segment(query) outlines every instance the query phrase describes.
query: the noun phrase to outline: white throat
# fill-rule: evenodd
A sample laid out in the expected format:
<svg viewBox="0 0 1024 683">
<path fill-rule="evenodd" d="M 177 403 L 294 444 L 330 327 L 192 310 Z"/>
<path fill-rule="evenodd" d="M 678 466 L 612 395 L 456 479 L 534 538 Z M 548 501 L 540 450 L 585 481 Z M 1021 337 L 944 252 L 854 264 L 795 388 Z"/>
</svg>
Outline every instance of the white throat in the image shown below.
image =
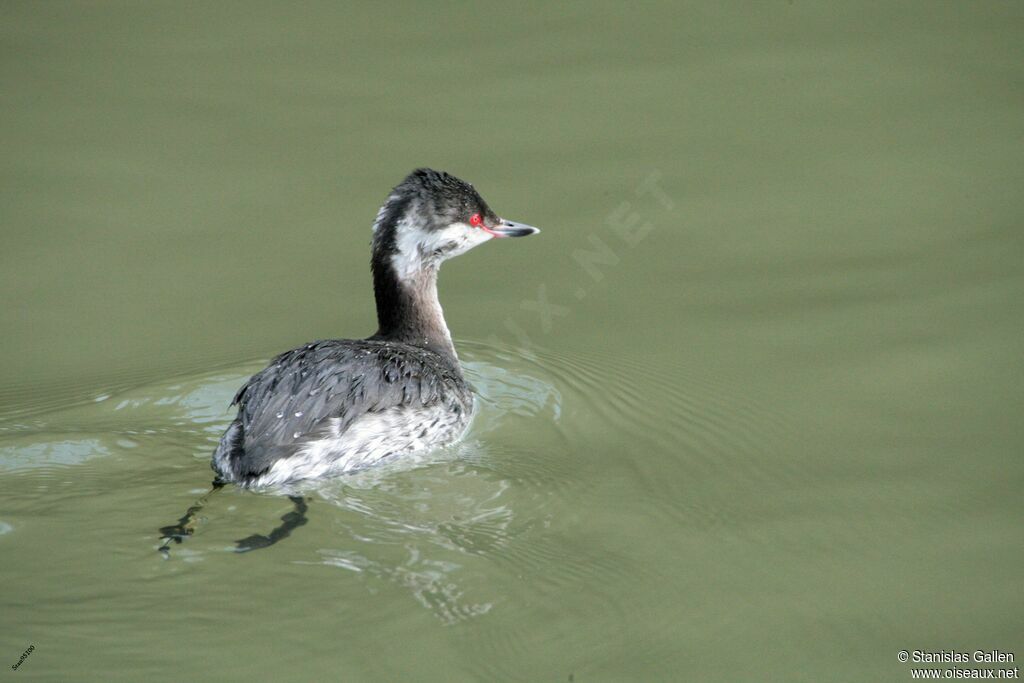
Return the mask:
<svg viewBox="0 0 1024 683">
<path fill-rule="evenodd" d="M 398 278 L 403 282 L 416 281 L 421 273 L 431 270 L 435 272 L 443 261 L 459 255 L 492 238 L 487 232 L 462 222 L 454 223 L 441 230 L 427 231 L 414 224 L 407 218 L 401 218 L 396 227 L 396 242 L 397 252 L 391 257 L 392 265 Z"/>
</svg>

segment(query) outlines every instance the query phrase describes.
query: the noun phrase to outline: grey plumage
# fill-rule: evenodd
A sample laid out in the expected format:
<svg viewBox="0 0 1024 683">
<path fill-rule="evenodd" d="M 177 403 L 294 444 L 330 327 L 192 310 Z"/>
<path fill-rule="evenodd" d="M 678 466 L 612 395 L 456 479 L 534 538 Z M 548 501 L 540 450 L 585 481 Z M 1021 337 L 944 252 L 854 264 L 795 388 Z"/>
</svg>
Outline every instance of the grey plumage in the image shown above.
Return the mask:
<svg viewBox="0 0 1024 683">
<path fill-rule="evenodd" d="M 233 401 L 239 408 L 238 416 L 226 433 L 214 456 L 215 468 L 229 479 L 243 481 L 260 477 L 278 460 L 293 456 L 303 444 L 325 437 L 328 429 L 340 437 L 357 418 L 395 408 L 443 407 L 452 413 L 468 416 L 472 409 L 472 395 L 457 365 L 445 357 L 419 347 L 397 342 L 369 339 L 365 340 L 324 340 L 282 353 L 271 361 L 268 367 L 253 376 L 237 393 Z"/>
</svg>

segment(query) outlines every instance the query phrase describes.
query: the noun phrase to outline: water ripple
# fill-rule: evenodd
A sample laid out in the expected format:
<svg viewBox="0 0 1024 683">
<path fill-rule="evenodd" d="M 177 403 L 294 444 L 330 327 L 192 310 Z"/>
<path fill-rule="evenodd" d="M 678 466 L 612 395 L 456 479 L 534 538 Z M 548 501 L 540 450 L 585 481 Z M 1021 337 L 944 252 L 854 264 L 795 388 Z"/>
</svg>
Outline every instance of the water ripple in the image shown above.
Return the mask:
<svg viewBox="0 0 1024 683">
<path fill-rule="evenodd" d="M 540 597 L 545 600 L 584 586 L 594 609 L 612 612 L 623 609 L 611 586 L 660 580 L 663 568 L 636 559 L 616 520 L 639 520 L 685 528 L 727 527 L 738 514 L 728 495 L 770 485 L 786 486 L 796 475 L 775 457 L 792 428 L 778 411 L 741 388 L 725 385 L 705 369 L 650 366 L 631 358 L 534 350 L 529 354 L 497 345 L 460 343 L 467 376 L 478 393 L 478 411 L 467 437 L 459 444 L 416 459 L 403 459 L 341 479 L 302 486 L 302 491 L 326 504 L 311 508 L 313 522 L 301 532 L 316 541 L 316 560 L 297 558 L 293 561 L 333 567 L 359 578 L 371 592 L 383 584 L 397 588 L 444 623 L 454 624 Z M 0 423 L 0 466 L 28 475 L 33 467 L 75 467 L 81 492 L 119 486 L 146 491 L 130 501 L 160 500 L 146 528 L 164 524 L 188 504 L 209 478 L 207 463 L 214 444 L 234 412 L 227 405 L 241 382 L 262 364 L 247 364 L 135 386 L 106 389 L 101 400 L 76 401 L 23 412 Z M 264 524 L 272 494 L 240 493 L 213 504 L 183 557 L 195 561 L 231 550 L 225 542 Z M 500 646 L 518 652 L 528 651 L 529 633 L 523 632 Z M 665 454 L 671 454 L 687 477 L 665 476 Z M 597 534 L 580 519 L 604 520 L 607 533 Z M 299 552 L 301 539 L 289 539 L 293 552 Z M 528 587 L 516 579 L 521 576 L 534 577 Z"/>
</svg>

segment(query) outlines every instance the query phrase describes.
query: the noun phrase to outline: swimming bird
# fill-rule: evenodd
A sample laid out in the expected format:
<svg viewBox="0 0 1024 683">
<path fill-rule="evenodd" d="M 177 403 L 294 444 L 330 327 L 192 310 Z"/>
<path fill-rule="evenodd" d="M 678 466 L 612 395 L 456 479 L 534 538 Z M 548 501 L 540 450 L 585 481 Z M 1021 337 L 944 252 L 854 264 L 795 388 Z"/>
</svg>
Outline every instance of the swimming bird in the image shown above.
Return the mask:
<svg viewBox="0 0 1024 683">
<path fill-rule="evenodd" d="M 230 482 L 246 487 L 262 487 L 349 473 L 383 461 L 447 445 L 461 438 L 470 423 L 474 405 L 471 388 L 465 380 L 437 295 L 437 275 L 442 262 L 495 238 L 520 237 L 539 233 L 537 228 L 498 217 L 470 184 L 445 172 L 423 168 L 415 170 L 393 189 L 377 213 L 373 226 L 371 265 L 378 324 L 376 333 L 365 339 L 320 340 L 282 353 L 240 387 L 231 404 L 238 406 L 237 416 L 226 429 L 211 460 L 219 484 Z"/>
</svg>

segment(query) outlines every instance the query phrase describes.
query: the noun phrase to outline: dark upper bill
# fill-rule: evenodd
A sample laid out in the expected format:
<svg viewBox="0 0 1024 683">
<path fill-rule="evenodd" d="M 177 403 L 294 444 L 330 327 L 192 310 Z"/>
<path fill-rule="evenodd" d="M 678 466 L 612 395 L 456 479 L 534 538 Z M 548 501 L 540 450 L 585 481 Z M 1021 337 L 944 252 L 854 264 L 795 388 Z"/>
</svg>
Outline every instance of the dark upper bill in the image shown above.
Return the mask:
<svg viewBox="0 0 1024 683">
<path fill-rule="evenodd" d="M 495 226 L 487 229 L 497 237 L 520 237 L 535 234 L 541 231 L 537 228 L 532 226 L 503 219 Z"/>
</svg>

